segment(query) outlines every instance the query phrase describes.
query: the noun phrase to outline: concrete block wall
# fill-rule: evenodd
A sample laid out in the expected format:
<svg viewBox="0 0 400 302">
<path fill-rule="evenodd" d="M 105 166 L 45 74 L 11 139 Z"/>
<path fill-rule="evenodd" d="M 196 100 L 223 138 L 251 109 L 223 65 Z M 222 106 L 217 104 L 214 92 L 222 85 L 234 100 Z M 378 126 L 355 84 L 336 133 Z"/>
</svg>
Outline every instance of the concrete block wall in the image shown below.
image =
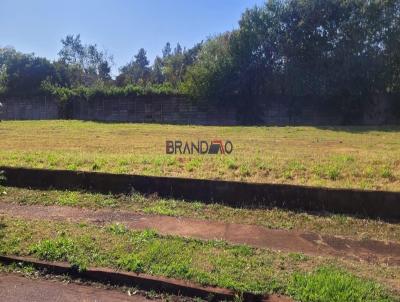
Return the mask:
<svg viewBox="0 0 400 302">
<path fill-rule="evenodd" d="M 20 98 L 12 98 L 0 99 L 4 106 L 0 118 L 6 120 L 70 119 L 115 122 L 157 123 L 207 125 L 240 125 L 240 111 L 232 107 L 225 107 L 221 108 L 203 103 L 195 104 L 182 97 L 168 96 L 154 96 L 152 97 L 126 97 L 107 99 L 75 100 L 63 106 L 57 99 L 46 97 Z M 292 98 L 282 97 L 260 97 L 257 113 L 257 118 L 263 125 L 342 125 L 347 123 L 345 117 L 338 113 L 326 113 L 330 110 L 323 110 L 317 100 L 304 98 L 297 102 L 302 105 L 295 109 Z M 353 123 L 364 125 L 400 124 L 400 119 L 393 114 L 393 102 L 399 100 L 386 96 L 376 96 L 369 101 L 362 112 Z"/>
<path fill-rule="evenodd" d="M 3 105 L 3 107 L 0 114 L 0 118 L 4 120 L 31 120 L 54 119 L 59 119 L 59 107 L 58 102 L 51 98 L 45 97 L 35 97 L 33 98 L 14 98 L 0 99 L 0 101 Z"/>
<path fill-rule="evenodd" d="M 233 108 L 229 109 L 224 109 L 213 107 L 206 107 L 198 106 L 180 97 L 138 97 L 134 98 L 98 99 L 87 101 L 77 100 L 73 102 L 73 119 L 106 121 L 113 122 L 168 123 L 177 124 L 232 125 L 236 124 L 236 112 Z"/>
</svg>

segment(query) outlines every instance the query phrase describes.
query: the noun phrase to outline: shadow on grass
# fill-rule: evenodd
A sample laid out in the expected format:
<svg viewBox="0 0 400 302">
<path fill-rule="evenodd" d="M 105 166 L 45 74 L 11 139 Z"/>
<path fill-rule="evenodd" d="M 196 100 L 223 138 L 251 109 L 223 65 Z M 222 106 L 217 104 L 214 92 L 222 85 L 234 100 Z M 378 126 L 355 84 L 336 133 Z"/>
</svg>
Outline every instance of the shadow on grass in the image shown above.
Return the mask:
<svg viewBox="0 0 400 302">
<path fill-rule="evenodd" d="M 363 134 L 373 132 L 382 132 L 391 133 L 400 132 L 400 125 L 386 125 L 382 126 L 316 126 L 314 127 L 320 130 L 324 130 L 340 132 L 345 132 L 357 134 Z M 400 119 L 399 122 L 400 124 Z"/>
</svg>

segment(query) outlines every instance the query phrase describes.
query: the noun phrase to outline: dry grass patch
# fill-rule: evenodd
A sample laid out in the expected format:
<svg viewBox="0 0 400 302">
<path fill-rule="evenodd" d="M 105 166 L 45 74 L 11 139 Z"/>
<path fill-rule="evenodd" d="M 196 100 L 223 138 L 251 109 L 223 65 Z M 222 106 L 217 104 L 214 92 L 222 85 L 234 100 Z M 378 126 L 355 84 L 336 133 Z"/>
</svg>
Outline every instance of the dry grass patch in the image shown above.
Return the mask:
<svg viewBox="0 0 400 302">
<path fill-rule="evenodd" d="M 0 163 L 3 165 L 60 169 L 96 171 L 203 178 L 214 179 L 239 180 L 254 182 L 285 183 L 334 187 L 374 189 L 400 191 L 400 127 L 331 127 L 327 128 L 305 127 L 220 127 L 182 126 L 147 124 L 112 124 L 76 121 L 7 121 L 0 123 Z M 194 141 L 198 139 L 210 140 L 215 138 L 230 139 L 234 145 L 234 152 L 230 156 L 165 155 L 165 141 L 176 139 Z"/>
</svg>

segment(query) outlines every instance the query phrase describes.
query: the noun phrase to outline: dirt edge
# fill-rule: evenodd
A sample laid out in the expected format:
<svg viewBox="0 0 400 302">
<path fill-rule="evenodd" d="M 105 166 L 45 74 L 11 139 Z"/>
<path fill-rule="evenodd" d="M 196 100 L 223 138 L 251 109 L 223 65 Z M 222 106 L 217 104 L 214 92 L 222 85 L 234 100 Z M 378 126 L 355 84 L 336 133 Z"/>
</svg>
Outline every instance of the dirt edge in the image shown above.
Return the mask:
<svg viewBox="0 0 400 302">
<path fill-rule="evenodd" d="M 153 290 L 153 291 L 190 297 L 198 297 L 210 301 L 234 301 L 237 297 L 241 295 L 244 302 L 266 301 L 275 302 L 289 302 L 294 301 L 287 297 L 275 295 L 264 296 L 247 292 L 241 293 L 237 293 L 232 290 L 223 288 L 204 286 L 187 281 L 169 278 L 152 276 L 147 274 L 118 271 L 106 268 L 91 268 L 81 271 L 65 262 L 55 262 L 41 261 L 31 257 L 9 256 L 0 255 L 0 262 L 7 264 L 17 263 L 32 266 L 40 270 L 44 270 L 59 275 L 68 275 L 73 277 L 77 277 L 91 281 L 122 286 L 134 286 L 147 291 Z"/>
</svg>

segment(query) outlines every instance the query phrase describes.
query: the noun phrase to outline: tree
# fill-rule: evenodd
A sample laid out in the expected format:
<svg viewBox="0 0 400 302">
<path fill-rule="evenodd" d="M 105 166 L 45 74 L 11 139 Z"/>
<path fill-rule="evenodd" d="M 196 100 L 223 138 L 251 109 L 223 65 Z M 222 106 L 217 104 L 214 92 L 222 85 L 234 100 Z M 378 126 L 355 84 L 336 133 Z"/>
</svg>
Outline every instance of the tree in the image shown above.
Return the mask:
<svg viewBox="0 0 400 302">
<path fill-rule="evenodd" d="M 158 84 L 162 84 L 165 80 L 165 78 L 163 72 L 163 60 L 159 57 L 157 56 L 154 61 L 151 72 L 151 79 L 152 83 Z"/>
<path fill-rule="evenodd" d="M 321 101 L 328 100 L 342 100 L 338 106 L 344 112 L 359 108 L 360 104 L 373 94 L 399 90 L 400 68 L 400 56 L 398 51 L 400 44 L 400 1 L 396 0 L 375 1 L 341 0 L 269 0 L 263 5 L 244 11 L 239 23 L 239 30 L 208 40 L 199 55 L 185 77 L 184 91 L 197 98 L 210 98 L 221 101 L 231 102 L 233 94 L 238 96 L 239 106 L 246 108 L 257 106 L 257 99 L 264 95 L 284 95 L 294 100 L 306 97 L 313 97 Z"/>
<path fill-rule="evenodd" d="M 83 68 L 85 64 L 86 56 L 86 50 L 82 43 L 80 38 L 80 34 L 76 35 L 77 36 L 71 35 L 67 35 L 66 38 L 61 40 L 62 45 L 62 49 L 58 53 L 60 61 L 68 65 L 79 65 Z"/>
<path fill-rule="evenodd" d="M 143 70 L 148 67 L 149 63 L 149 61 L 147 58 L 146 52 L 144 48 L 140 48 L 137 54 L 137 55 L 133 56 L 135 57 L 135 64 L 139 66 L 139 68 Z"/>
<path fill-rule="evenodd" d="M 171 46 L 169 42 L 168 41 L 162 51 L 163 59 L 164 59 L 170 56 L 172 52 Z"/>
<path fill-rule="evenodd" d="M 135 56 L 133 61 L 124 66 L 120 70 L 120 74 L 117 78 L 118 85 L 136 84 L 141 85 L 145 85 L 149 81 L 150 77 L 150 73 L 151 71 L 149 67 L 149 61 L 147 58 L 146 52 L 142 47 Z"/>
<path fill-rule="evenodd" d="M 18 52 L 12 48 L 0 48 L 0 90 L 4 93 L 12 95 L 30 95 L 39 93 L 42 81 L 52 77 L 54 74 L 54 67 L 52 66 L 51 62 L 44 58 L 37 57 L 33 54 L 25 54 Z"/>
<path fill-rule="evenodd" d="M 177 87 L 180 85 L 189 66 L 194 63 L 199 52 L 201 48 L 201 43 L 197 44 L 191 49 L 183 49 L 178 42 L 174 49 L 173 53 L 163 58 L 163 72 L 166 82 L 170 83 L 173 87 Z"/>
<path fill-rule="evenodd" d="M 235 81 L 232 77 L 234 68 L 232 58 L 230 51 L 230 41 L 232 33 L 227 32 L 227 33 L 208 39 L 202 46 L 195 64 L 189 66 L 183 83 L 181 89 L 187 94 L 191 95 L 193 98 L 212 101 L 220 101 L 224 96 L 233 94 L 232 93 L 231 87 L 235 85 Z"/>
<path fill-rule="evenodd" d="M 82 76 L 83 84 L 87 86 L 93 85 L 97 82 L 106 82 L 111 80 L 110 71 L 111 71 L 112 57 L 108 55 L 105 51 L 99 51 L 96 44 L 91 44 L 83 45 L 80 38 L 80 34 L 76 35 L 67 35 L 66 38 L 61 40 L 63 46 L 59 53 L 59 62 L 65 65 L 75 67 L 79 67 L 82 71 Z"/>
<path fill-rule="evenodd" d="M 176 46 L 174 49 L 174 54 L 175 56 L 180 55 L 184 52 L 183 51 L 181 46 L 178 42 Z"/>
<path fill-rule="evenodd" d="M 76 87 L 84 83 L 84 75 L 79 65 L 68 65 L 60 61 L 54 61 L 53 66 L 55 71 L 54 75 L 50 79 L 51 84 L 61 87 Z"/>
</svg>

